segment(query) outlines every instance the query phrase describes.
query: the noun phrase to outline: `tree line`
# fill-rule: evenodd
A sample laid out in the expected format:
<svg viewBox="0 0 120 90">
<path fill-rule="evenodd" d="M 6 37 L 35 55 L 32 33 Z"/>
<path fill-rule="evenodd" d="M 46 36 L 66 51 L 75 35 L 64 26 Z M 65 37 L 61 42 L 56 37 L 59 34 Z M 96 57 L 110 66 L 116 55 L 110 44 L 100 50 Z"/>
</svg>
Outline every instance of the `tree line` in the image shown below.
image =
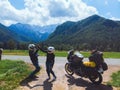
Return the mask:
<svg viewBox="0 0 120 90">
<path fill-rule="evenodd" d="M 46 42 L 39 43 L 35 43 L 33 44 L 38 44 L 43 48 L 45 48 L 52 45 L 53 46 L 54 46 L 56 50 L 66 50 L 75 49 L 87 51 L 92 49 L 96 49 L 95 48 L 102 51 L 114 51 L 119 52 L 120 50 L 120 42 L 117 42 L 119 41 L 113 43 L 112 41 L 111 43 L 106 41 L 102 41 L 101 43 L 96 41 L 96 42 L 79 43 L 68 43 L 70 44 L 64 43 L 44 43 Z M 18 49 L 19 50 L 27 50 L 28 48 L 28 44 L 33 43 L 31 42 L 27 42 L 29 43 L 23 42 L 15 42 L 15 41 L 11 39 L 12 40 L 10 40 L 6 42 L 0 42 L 0 48 L 12 50 Z"/>
<path fill-rule="evenodd" d="M 6 41 L 8 42 L 0 42 L 0 47 L 4 49 L 8 49 L 12 50 L 17 49 L 22 50 L 26 50 L 29 43 L 19 42 L 15 42 L 15 41 L 11 39 L 11 40 Z"/>
</svg>

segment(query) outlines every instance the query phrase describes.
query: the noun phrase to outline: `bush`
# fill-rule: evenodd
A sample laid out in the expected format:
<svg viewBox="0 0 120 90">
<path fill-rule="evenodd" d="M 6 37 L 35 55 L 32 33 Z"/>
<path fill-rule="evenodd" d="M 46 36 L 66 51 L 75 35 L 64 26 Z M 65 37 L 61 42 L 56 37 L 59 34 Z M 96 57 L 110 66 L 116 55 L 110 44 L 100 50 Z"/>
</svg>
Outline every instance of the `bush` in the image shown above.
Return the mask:
<svg viewBox="0 0 120 90">
<path fill-rule="evenodd" d="M 120 87 L 120 71 L 119 71 L 115 73 L 113 73 L 111 77 L 112 77 L 112 79 L 109 83 L 108 81 L 108 84 L 116 87 Z"/>
</svg>

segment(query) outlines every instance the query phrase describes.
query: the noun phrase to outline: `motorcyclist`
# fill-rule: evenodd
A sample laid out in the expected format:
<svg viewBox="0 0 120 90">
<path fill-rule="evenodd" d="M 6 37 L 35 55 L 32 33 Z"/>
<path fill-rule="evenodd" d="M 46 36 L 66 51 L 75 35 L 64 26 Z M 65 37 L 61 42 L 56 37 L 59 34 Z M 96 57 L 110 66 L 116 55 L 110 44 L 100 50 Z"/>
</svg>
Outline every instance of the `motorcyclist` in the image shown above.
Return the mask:
<svg viewBox="0 0 120 90">
<path fill-rule="evenodd" d="M 53 76 L 54 77 L 53 80 L 56 80 L 57 77 L 56 76 L 53 70 L 52 70 L 54 65 L 55 59 L 55 53 L 54 55 L 55 48 L 52 46 L 50 46 L 46 49 L 48 50 L 44 50 L 41 48 L 39 49 L 47 54 L 46 61 L 46 71 L 48 75 L 48 79 L 47 80 L 51 79 L 50 74 L 50 72 Z"/>
<path fill-rule="evenodd" d="M 35 78 L 38 77 L 34 75 L 40 71 L 40 67 L 38 61 L 38 51 L 39 49 L 34 45 L 36 44 L 30 44 L 28 45 L 29 55 L 31 60 L 33 65 L 34 65 L 35 69 L 29 76 L 29 78 Z"/>
<path fill-rule="evenodd" d="M 4 49 L 0 48 L 0 61 L 1 59 L 3 50 Z"/>
</svg>

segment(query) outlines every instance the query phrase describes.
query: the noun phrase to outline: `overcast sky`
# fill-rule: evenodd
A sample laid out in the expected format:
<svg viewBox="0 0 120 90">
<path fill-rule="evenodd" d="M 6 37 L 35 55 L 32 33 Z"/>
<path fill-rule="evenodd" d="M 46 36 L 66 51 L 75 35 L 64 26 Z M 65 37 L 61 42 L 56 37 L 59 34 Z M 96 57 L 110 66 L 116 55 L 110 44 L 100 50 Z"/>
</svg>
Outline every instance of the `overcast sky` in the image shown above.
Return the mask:
<svg viewBox="0 0 120 90">
<path fill-rule="evenodd" d="M 19 23 L 17 22 L 21 23 L 34 25 L 38 25 L 42 26 L 43 25 L 58 24 L 62 23 L 66 21 L 78 21 L 94 14 L 95 14 L 99 15 L 108 19 L 117 20 L 119 20 L 120 22 L 120 0 L 0 0 L 0 23 L 4 24 L 4 25 L 8 26 L 12 24 Z"/>
</svg>

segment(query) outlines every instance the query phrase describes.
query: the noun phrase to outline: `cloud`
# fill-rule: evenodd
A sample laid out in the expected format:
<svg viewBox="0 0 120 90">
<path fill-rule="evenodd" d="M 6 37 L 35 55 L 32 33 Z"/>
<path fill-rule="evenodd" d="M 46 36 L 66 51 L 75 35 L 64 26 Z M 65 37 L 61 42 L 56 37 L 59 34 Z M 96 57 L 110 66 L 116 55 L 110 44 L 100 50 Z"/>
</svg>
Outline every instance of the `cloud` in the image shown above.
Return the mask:
<svg viewBox="0 0 120 90">
<path fill-rule="evenodd" d="M 111 20 L 120 21 L 120 18 L 112 17 L 110 18 Z"/>
<path fill-rule="evenodd" d="M 117 1 L 120 2 L 120 0 Z"/>
<path fill-rule="evenodd" d="M 30 15 L 30 11 L 26 10 L 28 9 L 22 10 L 18 10 L 11 5 L 8 1 L 9 0 L 3 0 L 5 1 L 0 0 L 1 4 L 0 2 L 0 13 L 1 11 L 0 20 L 1 24 L 3 22 L 6 26 L 6 24 L 19 22 L 19 21 L 24 23 L 25 21 L 25 24 L 28 20 L 27 16 Z"/>
<path fill-rule="evenodd" d="M 24 4 L 25 8 L 21 10 L 19 10 L 14 7 L 10 4 L 9 0 L 0 0 L 0 12 L 3 14 L 1 15 L 0 16 L 0 23 L 2 23 L 6 25 L 9 25 L 13 23 L 17 23 L 17 22 L 29 24 L 36 25 L 47 25 L 51 24 L 62 23 L 69 20 L 70 21 L 77 21 L 87 17 L 91 15 L 99 13 L 95 7 L 89 6 L 86 4 L 81 0 L 24 0 L 25 3 Z"/>
<path fill-rule="evenodd" d="M 107 12 L 106 15 L 111 18 L 109 18 L 109 19 L 117 21 L 120 21 L 120 18 L 117 18 L 113 16 L 110 12 Z"/>
</svg>

